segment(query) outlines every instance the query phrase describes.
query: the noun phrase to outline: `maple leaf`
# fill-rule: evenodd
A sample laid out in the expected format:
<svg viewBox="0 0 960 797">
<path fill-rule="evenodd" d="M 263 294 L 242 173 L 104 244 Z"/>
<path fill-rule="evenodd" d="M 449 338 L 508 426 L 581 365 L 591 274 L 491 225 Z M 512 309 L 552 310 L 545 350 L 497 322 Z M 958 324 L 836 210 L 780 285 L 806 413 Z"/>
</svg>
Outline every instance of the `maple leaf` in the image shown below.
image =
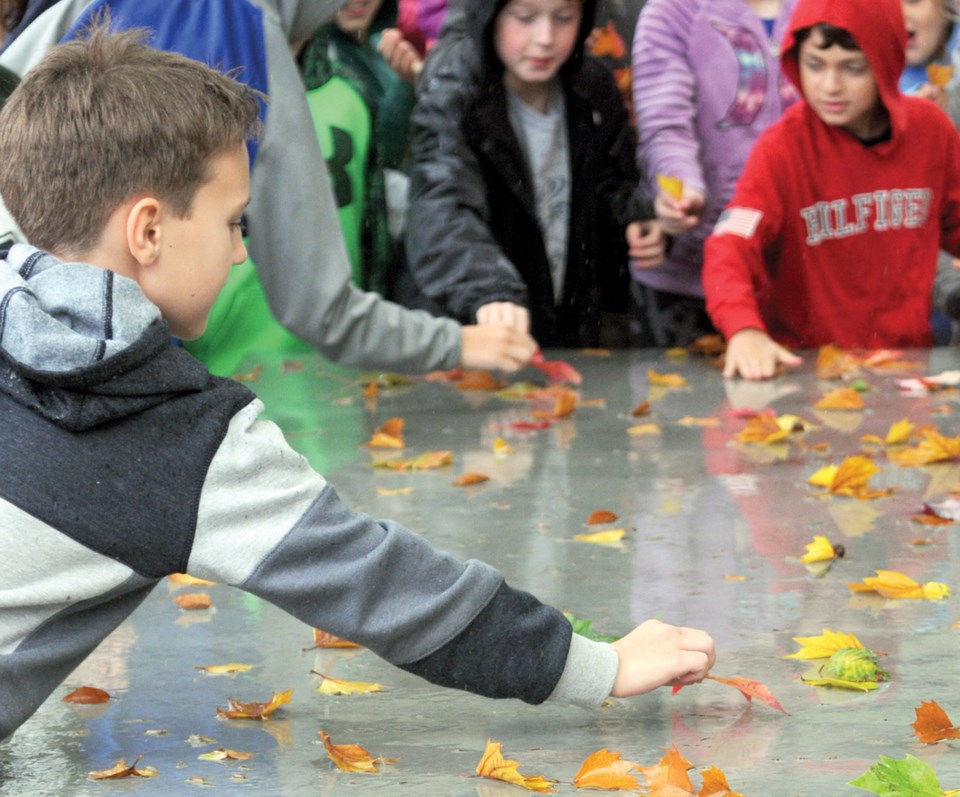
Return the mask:
<svg viewBox="0 0 960 797">
<path fill-rule="evenodd" d="M 814 659 L 828 658 L 839 650 L 847 648 L 865 648 L 854 634 L 830 631 L 824 628 L 821 636 L 795 637 L 792 640 L 801 645 L 801 649 L 791 654 L 786 655 L 785 658 L 801 659 L 805 660 Z"/>
<path fill-rule="evenodd" d="M 488 475 L 476 472 L 465 472 L 453 482 L 453 486 L 468 486 L 482 483 L 491 480 Z"/>
<path fill-rule="evenodd" d="M 326 649 L 353 649 L 360 648 L 360 645 L 351 641 L 342 638 L 318 628 L 313 628 L 313 639 L 314 643 L 312 647 L 303 649 L 303 652 L 317 648 Z"/>
<path fill-rule="evenodd" d="M 884 442 L 887 445 L 895 445 L 907 442 L 914 428 L 914 424 L 905 418 L 892 424 L 885 437 Z"/>
<path fill-rule="evenodd" d="M 635 762 L 622 759 L 620 752 L 611 752 L 606 747 L 589 755 L 581 765 L 572 782 L 575 788 L 581 788 L 603 790 L 626 790 L 639 789 L 641 785 L 637 777 L 629 773 L 640 768 Z"/>
<path fill-rule="evenodd" d="M 366 749 L 356 744 L 334 744 L 328 734 L 321 729 L 318 733 L 333 763 L 342 771 L 359 772 L 379 772 L 378 764 L 392 764 L 399 760 L 398 758 L 373 757 Z"/>
<path fill-rule="evenodd" d="M 777 710 L 785 714 L 789 714 L 774 696 L 768 687 L 759 681 L 738 676 L 725 678 L 708 675 L 704 679 L 713 681 L 730 686 L 739 690 L 749 703 L 755 698 Z M 683 688 L 683 684 L 675 684 L 672 691 L 675 695 Z"/>
<path fill-rule="evenodd" d="M 689 386 L 687 380 L 681 375 L 677 373 L 661 373 L 657 372 L 649 368 L 647 372 L 649 384 L 672 388 L 681 388 Z"/>
<path fill-rule="evenodd" d="M 574 368 L 566 362 L 562 360 L 556 360 L 552 361 L 545 359 L 542 351 L 538 349 L 534 354 L 530 361 L 531 365 L 544 373 L 551 382 L 569 382 L 575 385 L 579 385 L 582 380 L 581 374 Z"/>
<path fill-rule="evenodd" d="M 603 523 L 614 522 L 619 518 L 614 512 L 607 510 L 599 509 L 592 512 L 587 519 L 587 524 L 590 525 Z"/>
<path fill-rule="evenodd" d="M 253 757 L 254 753 L 243 752 L 225 748 L 218 748 L 218 749 L 198 755 L 198 759 L 215 761 L 236 760 L 247 760 Z"/>
<path fill-rule="evenodd" d="M 319 675 L 323 680 L 320 685 L 316 690 L 319 694 L 336 695 L 349 695 L 378 692 L 382 692 L 383 688 L 381 684 L 376 682 L 365 682 L 336 679 L 315 671 L 311 670 L 312 674 Z"/>
<path fill-rule="evenodd" d="M 143 757 L 138 755 L 132 765 L 127 766 L 124 759 L 117 760 L 112 768 L 104 770 L 92 771 L 88 773 L 88 777 L 95 780 L 108 779 L 118 779 L 130 777 L 142 777 L 149 778 L 156 777 L 159 773 L 151 767 L 145 767 L 139 770 L 135 767 Z"/>
<path fill-rule="evenodd" d="M 502 781 L 516 785 L 528 790 L 540 793 L 554 793 L 553 785 L 557 780 L 548 779 L 541 775 L 527 776 L 519 772 L 519 762 L 504 758 L 501 751 L 502 747 L 501 743 L 488 740 L 485 750 L 476 768 L 476 772 L 478 776 Z"/>
<path fill-rule="evenodd" d="M 848 783 L 853 786 L 883 797 L 944 797 L 945 793 L 941 788 L 935 772 L 931 765 L 909 754 L 902 760 L 897 760 L 881 755 L 878 763 L 873 765 L 860 777 Z M 947 795 L 956 793 L 951 791 Z"/>
<path fill-rule="evenodd" d="M 572 414 L 576 408 L 578 401 L 578 394 L 574 391 L 567 388 L 560 388 L 554 395 L 554 406 L 551 412 L 539 411 L 533 411 L 534 418 L 553 420 L 561 419 Z"/>
<path fill-rule="evenodd" d="M 94 687 L 86 686 L 82 686 L 68 693 L 63 699 L 63 702 L 82 705 L 99 704 L 105 703 L 109 701 L 110 697 L 109 693 L 104 690 Z"/>
<path fill-rule="evenodd" d="M 864 408 L 864 402 L 860 393 L 856 390 L 852 388 L 837 388 L 824 396 L 813 405 L 815 409 L 828 410 L 860 410 Z"/>
<path fill-rule="evenodd" d="M 697 797 L 745 797 L 742 793 L 731 790 L 728 784 L 725 774 L 717 766 L 713 766 L 708 769 L 701 772 L 703 779 L 700 791 L 697 793 Z"/>
<path fill-rule="evenodd" d="M 842 349 L 833 344 L 827 344 L 819 348 L 816 363 L 816 375 L 817 379 L 826 381 L 840 378 L 849 373 L 858 369 L 856 359 Z"/>
<path fill-rule="evenodd" d="M 815 535 L 813 541 L 806 545 L 806 552 L 800 558 L 803 563 L 812 563 L 831 560 L 838 556 L 837 551 L 827 537 L 820 535 Z"/>
<path fill-rule="evenodd" d="M 217 665 L 195 666 L 194 669 L 200 670 L 210 675 L 216 675 L 233 674 L 243 672 L 247 672 L 254 669 L 254 665 L 238 663 L 227 663 L 229 664 Z"/>
<path fill-rule="evenodd" d="M 268 703 L 246 703 L 238 701 L 232 698 L 228 698 L 228 710 L 222 710 L 218 707 L 216 708 L 217 714 L 220 718 L 239 719 L 254 719 L 265 720 L 281 706 L 290 702 L 292 694 L 292 689 L 273 694 Z"/>
<path fill-rule="evenodd" d="M 736 435 L 739 441 L 745 443 L 763 444 L 768 445 L 782 441 L 789 437 L 790 431 L 782 428 L 773 414 L 765 412 L 754 414 L 747 422 L 744 428 Z"/>
<path fill-rule="evenodd" d="M 949 438 L 932 429 L 925 429 L 923 432 L 925 439 L 915 447 L 909 448 L 902 451 L 889 453 L 890 459 L 904 466 L 911 467 L 955 460 L 960 458 L 960 436 Z"/>
<path fill-rule="evenodd" d="M 874 591 L 886 598 L 893 599 L 917 599 L 938 600 L 948 597 L 951 589 L 945 584 L 938 582 L 928 582 L 921 585 L 906 575 L 897 571 L 884 570 L 878 569 L 876 576 L 864 577 L 861 584 L 855 583 L 847 583 L 852 592 L 863 592 Z"/>
<path fill-rule="evenodd" d="M 176 573 L 168 576 L 168 581 L 172 584 L 179 586 L 185 585 L 204 586 L 211 586 L 215 585 L 215 582 L 202 579 L 183 573 Z"/>
<path fill-rule="evenodd" d="M 209 595 L 205 593 L 185 593 L 185 594 L 174 596 L 173 601 L 183 610 L 195 610 L 206 609 L 211 606 L 211 599 Z"/>
<path fill-rule="evenodd" d="M 677 747 L 673 745 L 670 749 L 664 748 L 665 754 L 656 765 L 645 767 L 639 767 L 647 782 L 650 795 L 661 794 L 666 795 L 671 794 L 671 788 L 673 794 L 692 794 L 693 786 L 687 771 L 692 768 L 692 764 L 682 756 Z"/>
<path fill-rule="evenodd" d="M 944 709 L 935 701 L 922 701 L 920 706 L 915 708 L 916 718 L 915 722 L 911 724 L 917 737 L 922 744 L 933 744 L 941 740 L 960 738 L 960 727 L 954 727 Z"/>
<path fill-rule="evenodd" d="M 864 500 L 887 496 L 893 491 L 889 488 L 882 490 L 868 490 L 868 482 L 871 477 L 882 470 L 869 458 L 862 456 L 853 456 L 843 460 L 839 466 L 831 465 L 822 467 L 808 478 L 808 483 L 826 488 L 829 494 L 849 496 Z"/>
<path fill-rule="evenodd" d="M 574 539 L 583 542 L 598 544 L 605 544 L 618 543 L 625 537 L 626 529 L 614 529 L 602 531 L 575 535 Z"/>
<path fill-rule="evenodd" d="M 439 468 L 453 463 L 453 455 L 451 450 L 427 452 L 409 459 L 386 459 L 374 458 L 373 467 L 395 470 L 422 470 Z"/>
</svg>

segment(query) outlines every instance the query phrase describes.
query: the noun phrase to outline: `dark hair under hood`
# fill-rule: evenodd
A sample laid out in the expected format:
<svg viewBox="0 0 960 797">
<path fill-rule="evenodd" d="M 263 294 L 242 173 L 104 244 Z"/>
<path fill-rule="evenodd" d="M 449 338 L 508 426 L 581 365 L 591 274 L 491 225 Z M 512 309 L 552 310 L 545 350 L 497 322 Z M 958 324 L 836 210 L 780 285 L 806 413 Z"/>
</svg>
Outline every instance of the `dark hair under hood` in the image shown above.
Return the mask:
<svg viewBox="0 0 960 797">
<path fill-rule="evenodd" d="M 493 28 L 496 17 L 510 0 L 469 0 L 463 7 L 464 21 L 463 28 L 474 38 L 479 51 L 482 55 L 483 73 L 487 80 L 499 80 L 502 73 L 502 65 L 497 56 L 493 42 Z M 598 0 L 580 0 L 582 7 L 581 22 L 573 52 L 561 69 L 562 74 L 576 69 L 583 58 L 585 43 L 594 25 Z"/>
<path fill-rule="evenodd" d="M 899 78 L 904 68 L 907 39 L 906 27 L 901 7 L 901 0 L 799 0 L 792 14 L 788 31 L 783 43 L 781 64 L 783 71 L 802 94 L 799 72 L 797 33 L 820 23 L 827 23 L 846 30 L 851 34 L 869 61 L 876 80 L 881 101 L 889 114 L 894 136 L 903 128 L 902 96 L 898 87 Z"/>
</svg>

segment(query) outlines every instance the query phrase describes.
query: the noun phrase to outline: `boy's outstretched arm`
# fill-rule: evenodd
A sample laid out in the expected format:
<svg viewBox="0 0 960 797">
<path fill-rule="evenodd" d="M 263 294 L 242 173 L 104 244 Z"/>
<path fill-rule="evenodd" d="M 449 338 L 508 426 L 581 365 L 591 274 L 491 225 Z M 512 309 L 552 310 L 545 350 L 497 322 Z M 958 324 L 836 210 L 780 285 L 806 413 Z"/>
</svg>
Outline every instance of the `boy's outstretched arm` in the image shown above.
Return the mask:
<svg viewBox="0 0 960 797">
<path fill-rule="evenodd" d="M 699 682 L 708 674 L 716 659 L 714 641 L 706 632 L 696 629 L 670 625 L 652 619 L 643 623 L 628 634 L 612 644 L 618 656 L 619 666 L 611 694 L 615 697 L 623 697 L 645 693 L 661 686 L 672 684 L 689 684 Z"/>
<path fill-rule="evenodd" d="M 802 364 L 802 359 L 770 338 L 764 330 L 752 328 L 746 328 L 740 330 L 729 338 L 725 358 L 724 377 L 729 378 L 739 375 L 748 380 L 757 380 L 770 378 L 775 375 L 778 365 L 796 366 Z"/>
<path fill-rule="evenodd" d="M 538 347 L 536 342 L 530 335 L 508 323 L 482 323 L 472 326 L 463 326 L 462 331 L 463 343 L 461 361 L 464 367 L 476 369 L 493 369 L 508 372 L 516 371 L 528 363 Z"/>
</svg>

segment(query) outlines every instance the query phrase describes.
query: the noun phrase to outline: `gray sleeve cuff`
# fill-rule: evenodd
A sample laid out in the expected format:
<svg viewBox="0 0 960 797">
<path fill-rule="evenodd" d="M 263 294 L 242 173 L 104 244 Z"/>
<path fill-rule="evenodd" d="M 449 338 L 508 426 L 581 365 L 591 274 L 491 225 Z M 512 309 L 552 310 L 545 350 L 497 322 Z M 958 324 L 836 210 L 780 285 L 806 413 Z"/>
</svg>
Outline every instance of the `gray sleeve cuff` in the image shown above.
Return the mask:
<svg viewBox="0 0 960 797">
<path fill-rule="evenodd" d="M 576 633 L 572 636 L 565 666 L 561 676 L 547 701 L 573 704 L 586 708 L 597 708 L 609 697 L 618 671 L 619 663 L 618 655 L 610 644 L 592 641 Z"/>
</svg>

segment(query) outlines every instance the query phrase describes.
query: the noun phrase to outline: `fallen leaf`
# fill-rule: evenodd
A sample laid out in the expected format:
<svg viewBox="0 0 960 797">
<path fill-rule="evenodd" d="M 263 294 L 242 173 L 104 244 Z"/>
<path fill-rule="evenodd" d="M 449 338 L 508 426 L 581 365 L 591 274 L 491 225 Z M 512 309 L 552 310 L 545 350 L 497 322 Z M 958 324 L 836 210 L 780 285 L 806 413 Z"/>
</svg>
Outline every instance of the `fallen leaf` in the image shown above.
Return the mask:
<svg viewBox="0 0 960 797">
<path fill-rule="evenodd" d="M 232 698 L 228 698 L 228 707 L 225 711 L 216 707 L 217 715 L 222 718 L 239 719 L 254 719 L 265 720 L 281 706 L 290 702 L 292 695 L 292 689 L 273 694 L 268 703 L 246 703 L 238 701 Z"/>
<path fill-rule="evenodd" d="M 731 574 L 724 574 L 724 580 L 734 582 L 743 582 L 747 580 L 747 577 L 743 575 Z"/>
<path fill-rule="evenodd" d="M 745 797 L 742 793 L 731 790 L 729 786 L 725 775 L 722 770 L 714 766 L 701 772 L 703 779 L 700 791 L 697 793 L 697 797 Z"/>
<path fill-rule="evenodd" d="M 527 776 L 519 772 L 519 762 L 503 758 L 501 750 L 502 746 L 500 742 L 494 742 L 488 739 L 486 748 L 476 768 L 476 772 L 478 776 L 502 781 L 516 785 L 528 790 L 540 793 L 554 793 L 555 790 L 552 786 L 557 780 L 548 779 L 541 775 Z"/>
<path fill-rule="evenodd" d="M 683 180 L 677 177 L 661 173 L 658 173 L 656 177 L 657 184 L 659 189 L 669 196 L 678 201 L 682 200 L 684 185 Z"/>
<path fill-rule="evenodd" d="M 377 431 L 372 434 L 370 439 L 366 445 L 371 448 L 386 448 L 401 449 L 405 447 L 403 439 L 396 437 Z"/>
<path fill-rule="evenodd" d="M 714 417 L 697 417 L 685 416 L 676 421 L 679 426 L 696 427 L 716 427 L 721 425 L 721 419 Z"/>
<path fill-rule="evenodd" d="M 590 525 L 603 523 L 614 522 L 619 518 L 613 511 L 599 509 L 592 512 L 587 519 L 587 524 Z"/>
<path fill-rule="evenodd" d="M 937 582 L 927 582 L 922 586 L 901 572 L 877 569 L 876 576 L 862 578 L 863 583 L 847 583 L 852 592 L 863 592 L 874 591 L 886 598 L 893 599 L 916 599 L 939 600 L 950 596 L 950 589 L 948 585 Z"/>
<path fill-rule="evenodd" d="M 687 348 L 692 353 L 710 357 L 715 357 L 724 353 L 726 349 L 726 344 L 722 336 L 718 334 L 708 334 L 695 339 Z"/>
<path fill-rule="evenodd" d="M 686 358 L 688 354 L 687 348 L 677 347 L 665 349 L 664 354 L 668 359 L 675 360 L 682 360 Z"/>
<path fill-rule="evenodd" d="M 822 467 L 809 477 L 808 483 L 826 488 L 829 494 L 850 496 L 860 499 L 872 499 L 889 495 L 893 491 L 889 488 L 882 490 L 868 490 L 868 482 L 871 477 L 882 470 L 869 458 L 862 456 L 847 457 L 839 466 L 830 465 Z"/>
<path fill-rule="evenodd" d="M 916 718 L 915 722 L 911 724 L 917 737 L 922 744 L 933 744 L 944 739 L 960 739 L 960 727 L 954 727 L 944 709 L 935 701 L 930 701 L 922 701 L 920 706 L 915 708 Z"/>
<path fill-rule="evenodd" d="M 367 382 L 361 395 L 365 398 L 374 398 L 379 394 L 380 390 L 377 381 L 374 379 Z"/>
<path fill-rule="evenodd" d="M 689 386 L 687 380 L 681 375 L 677 373 L 660 373 L 648 368 L 648 380 L 650 384 L 671 388 L 681 388 Z"/>
<path fill-rule="evenodd" d="M 622 759 L 620 752 L 611 752 L 606 747 L 586 757 L 572 781 L 574 788 L 583 788 L 603 790 L 628 790 L 639 789 L 641 785 L 637 777 L 629 773 L 640 768 L 635 762 Z"/>
<path fill-rule="evenodd" d="M 360 648 L 360 645 L 351 641 L 342 638 L 318 628 L 313 628 L 313 639 L 314 643 L 311 648 L 303 649 L 303 652 L 317 648 L 324 649 L 353 649 Z"/>
<path fill-rule="evenodd" d="M 108 702 L 110 698 L 109 693 L 99 688 L 87 686 L 82 686 L 72 691 L 63 698 L 63 702 L 78 704 L 100 704 Z"/>
<path fill-rule="evenodd" d="M 801 659 L 805 660 L 814 659 L 827 659 L 841 649 L 854 648 L 865 648 L 854 634 L 823 629 L 821 636 L 795 637 L 792 640 L 801 645 L 801 649 L 791 654 L 786 655 L 785 658 Z"/>
<path fill-rule="evenodd" d="M 151 767 L 145 767 L 139 770 L 135 767 L 143 757 L 138 755 L 132 765 L 127 766 L 124 759 L 118 760 L 112 768 L 106 770 L 92 771 L 88 773 L 88 777 L 95 780 L 108 779 L 118 779 L 130 777 L 142 777 L 149 778 L 156 777 L 159 773 Z"/>
<path fill-rule="evenodd" d="M 427 452 L 416 457 L 408 459 L 388 459 L 374 458 L 373 467 L 395 470 L 422 470 L 439 468 L 453 463 L 453 455 L 451 450 Z"/>
<path fill-rule="evenodd" d="M 489 476 L 485 474 L 476 472 L 465 472 L 453 482 L 453 486 L 468 486 L 482 483 L 490 480 Z"/>
<path fill-rule="evenodd" d="M 398 758 L 373 757 L 366 749 L 356 744 L 334 744 L 328 734 L 321 729 L 318 733 L 333 763 L 342 771 L 357 772 L 379 772 L 378 764 L 392 764 L 399 760 Z"/>
<path fill-rule="evenodd" d="M 856 359 L 842 349 L 833 344 L 828 344 L 820 347 L 818 351 L 816 365 L 816 377 L 820 380 L 830 380 L 839 379 L 851 372 L 858 370 Z"/>
<path fill-rule="evenodd" d="M 411 487 L 393 488 L 386 488 L 379 485 L 376 489 L 377 493 L 382 496 L 389 497 L 409 494 L 413 491 Z"/>
<path fill-rule="evenodd" d="M 693 786 L 687 771 L 692 768 L 692 764 L 682 756 L 677 747 L 673 745 L 670 749 L 664 748 L 665 754 L 656 765 L 645 767 L 638 767 L 646 779 L 650 795 L 692 794 Z M 671 788 L 685 791 L 671 792 Z"/>
<path fill-rule="evenodd" d="M 927 429 L 923 432 L 925 439 L 915 447 L 910 448 L 897 452 L 892 452 L 888 455 L 892 460 L 903 466 L 912 467 L 960 459 L 960 436 L 949 438 L 932 429 Z"/>
<path fill-rule="evenodd" d="M 242 752 L 225 748 L 218 748 L 218 749 L 198 755 L 198 759 L 215 761 L 234 760 L 247 760 L 253 757 L 254 753 Z"/>
<path fill-rule="evenodd" d="M 498 457 L 505 457 L 515 452 L 515 449 L 507 443 L 503 437 L 499 436 L 493 441 L 492 448 L 493 454 Z"/>
<path fill-rule="evenodd" d="M 651 407 L 651 403 L 648 401 L 644 401 L 633 408 L 629 413 L 631 417 L 639 417 L 649 414 Z"/>
<path fill-rule="evenodd" d="M 878 763 L 873 765 L 862 775 L 848 784 L 883 797 L 943 797 L 956 793 L 955 791 L 945 792 L 941 789 L 936 773 L 930 764 L 909 754 L 902 760 L 897 760 L 881 755 Z"/>
<path fill-rule="evenodd" d="M 263 369 L 262 365 L 256 365 L 251 371 L 247 372 L 236 373 L 231 376 L 233 380 L 241 382 L 257 382 Z"/>
<path fill-rule="evenodd" d="M 811 563 L 831 560 L 835 558 L 838 554 L 833 545 L 825 536 L 819 535 L 815 535 L 813 541 L 806 545 L 806 552 L 800 558 L 803 563 Z"/>
<path fill-rule="evenodd" d="M 747 422 L 744 428 L 736 435 L 739 441 L 745 443 L 761 444 L 768 445 L 783 441 L 789 437 L 790 431 L 782 428 L 775 416 L 770 413 L 762 412 L 754 415 Z"/>
<path fill-rule="evenodd" d="M 660 426 L 654 423 L 634 425 L 626 430 L 629 436 L 638 436 L 657 435 L 661 434 Z"/>
<path fill-rule="evenodd" d="M 556 393 L 555 397 L 553 410 L 549 412 L 541 411 L 534 411 L 533 415 L 537 418 L 554 420 L 566 417 L 573 413 L 576 408 L 578 400 L 578 396 L 576 392 L 566 388 L 562 388 Z"/>
<path fill-rule="evenodd" d="M 348 695 L 380 692 L 384 691 L 382 685 L 376 682 L 365 682 L 336 679 L 318 672 L 311 670 L 312 674 L 319 675 L 323 680 L 320 686 L 315 689 L 319 694 L 333 695 Z"/>
<path fill-rule="evenodd" d="M 608 348 L 587 347 L 580 349 L 581 353 L 588 356 L 601 357 L 609 357 L 612 355 L 612 351 Z"/>
<path fill-rule="evenodd" d="M 813 405 L 815 409 L 826 410 L 859 410 L 864 408 L 864 402 L 860 393 L 852 388 L 837 388 L 824 396 Z"/>
<path fill-rule="evenodd" d="M 935 541 L 931 538 L 921 538 L 917 537 L 919 538 L 914 538 L 909 541 L 909 545 L 920 546 L 933 545 Z"/>
<path fill-rule="evenodd" d="M 302 360 L 282 360 L 280 366 L 280 372 L 283 374 L 298 372 L 303 370 L 304 364 Z"/>
<path fill-rule="evenodd" d="M 217 665 L 195 666 L 194 669 L 202 671 L 210 675 L 220 675 L 247 672 L 254 669 L 254 665 L 238 663 L 227 663 L 229 664 Z"/>
<path fill-rule="evenodd" d="M 905 418 L 892 424 L 888 431 L 884 441 L 885 445 L 895 445 L 907 442 L 914 428 L 914 424 Z"/>
<path fill-rule="evenodd" d="M 925 513 L 915 514 L 910 516 L 910 520 L 915 523 L 934 526 L 941 525 L 948 525 L 954 522 L 953 519 L 941 517 L 937 514 L 923 512 Z"/>
<path fill-rule="evenodd" d="M 173 601 L 183 610 L 195 610 L 206 609 L 211 606 L 211 599 L 209 595 L 205 593 L 187 593 L 174 596 Z"/>
<path fill-rule="evenodd" d="M 574 539 L 587 543 L 602 544 L 607 544 L 616 543 L 620 541 L 625 537 L 626 529 L 616 529 L 590 533 L 575 535 Z"/>
<path fill-rule="evenodd" d="M 738 676 L 725 678 L 708 675 L 704 679 L 714 681 L 735 688 L 751 703 L 754 698 L 785 714 L 789 714 L 775 697 L 767 686 L 759 681 Z M 678 693 L 684 685 L 676 684 L 673 688 L 673 694 Z"/>
<path fill-rule="evenodd" d="M 194 577 L 188 574 L 182 573 L 168 575 L 168 581 L 173 584 L 182 585 L 209 586 L 215 585 L 215 582 L 210 581 Z"/>
<path fill-rule="evenodd" d="M 562 360 L 549 360 L 545 359 L 542 352 L 538 349 L 534 354 L 530 361 L 531 365 L 544 373 L 550 381 L 557 382 L 568 382 L 575 385 L 579 385 L 582 380 L 581 374 L 574 368 L 566 362 Z"/>
<path fill-rule="evenodd" d="M 489 371 L 481 370 L 468 370 L 463 372 L 462 376 L 457 383 L 457 389 L 461 391 L 494 391 L 499 390 L 505 386 L 505 382 L 493 376 Z"/>
</svg>

